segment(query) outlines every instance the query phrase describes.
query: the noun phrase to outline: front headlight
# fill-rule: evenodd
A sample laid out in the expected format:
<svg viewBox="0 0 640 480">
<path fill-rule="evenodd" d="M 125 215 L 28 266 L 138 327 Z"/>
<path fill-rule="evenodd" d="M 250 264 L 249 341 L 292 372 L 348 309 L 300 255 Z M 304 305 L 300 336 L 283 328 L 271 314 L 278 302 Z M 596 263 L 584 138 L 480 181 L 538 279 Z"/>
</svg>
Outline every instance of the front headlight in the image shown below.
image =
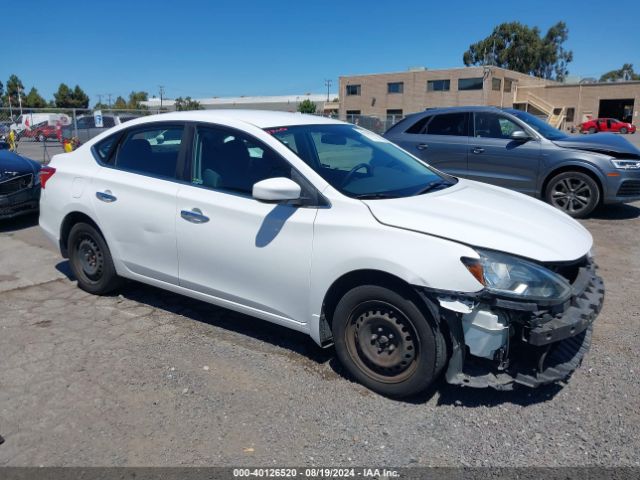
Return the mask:
<svg viewBox="0 0 640 480">
<path fill-rule="evenodd" d="M 619 160 L 615 159 L 617 160 L 611 160 L 615 168 L 619 169 L 628 170 L 636 170 L 640 169 L 640 160 Z"/>
<path fill-rule="evenodd" d="M 479 260 L 466 257 L 461 259 L 471 274 L 491 292 L 501 296 L 513 297 L 531 300 L 557 300 L 561 301 L 569 297 L 571 293 L 571 286 L 564 278 L 546 268 L 532 262 L 504 253 L 481 250 L 476 250 L 480 256 Z"/>
</svg>

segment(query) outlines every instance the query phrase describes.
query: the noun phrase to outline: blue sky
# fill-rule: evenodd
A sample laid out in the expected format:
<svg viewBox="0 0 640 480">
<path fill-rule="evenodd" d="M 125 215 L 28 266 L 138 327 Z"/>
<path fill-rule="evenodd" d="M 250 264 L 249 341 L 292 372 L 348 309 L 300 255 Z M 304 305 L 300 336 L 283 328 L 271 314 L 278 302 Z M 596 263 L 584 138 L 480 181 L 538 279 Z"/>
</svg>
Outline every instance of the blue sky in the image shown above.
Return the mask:
<svg viewBox="0 0 640 480">
<path fill-rule="evenodd" d="M 6 45 L 0 60 L 0 78 L 5 84 L 9 74 L 16 73 L 28 89 L 35 85 L 46 99 L 50 98 L 60 82 L 81 86 L 96 103 L 98 94 L 128 95 L 131 90 L 144 90 L 157 95 L 158 85 L 164 85 L 167 98 L 217 96 L 294 94 L 325 91 L 324 78 L 332 79 L 335 87 L 339 75 L 407 70 L 408 66 L 425 66 L 432 69 L 462 66 L 462 54 L 470 44 L 487 36 L 496 24 L 516 20 L 545 30 L 560 19 L 568 23 L 570 39 L 565 46 L 574 51 L 574 60 L 569 67 L 571 75 L 596 76 L 630 62 L 640 71 L 640 30 L 637 26 L 640 10 L 640 1 L 618 2 L 558 0 L 500 2 L 497 9 L 489 2 L 459 0 L 434 4 L 427 1 L 323 0 L 219 1 L 69 1 L 53 3 L 42 0 L 31 0 L 27 23 L 13 22 L 11 27 L 4 27 Z"/>
</svg>

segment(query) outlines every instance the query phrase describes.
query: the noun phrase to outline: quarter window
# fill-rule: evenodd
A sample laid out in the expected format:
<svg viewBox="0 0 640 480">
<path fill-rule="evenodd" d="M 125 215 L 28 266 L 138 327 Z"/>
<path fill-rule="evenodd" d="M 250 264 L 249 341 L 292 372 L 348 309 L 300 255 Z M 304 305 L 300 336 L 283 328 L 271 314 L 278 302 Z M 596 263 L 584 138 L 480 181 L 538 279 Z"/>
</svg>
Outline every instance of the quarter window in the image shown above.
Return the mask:
<svg viewBox="0 0 640 480">
<path fill-rule="evenodd" d="M 116 158 L 115 167 L 120 169 L 142 174 L 166 178 L 175 178 L 179 151 L 180 151 L 184 127 L 163 125 L 128 131 L 120 146 Z"/>
<path fill-rule="evenodd" d="M 357 96 L 361 95 L 361 85 L 347 85 L 346 88 L 346 95 L 349 96 Z"/>
<path fill-rule="evenodd" d="M 387 84 L 389 94 L 402 94 L 404 90 L 404 83 L 402 82 L 393 82 Z"/>
<path fill-rule="evenodd" d="M 251 195 L 254 183 L 270 178 L 281 177 L 292 178 L 292 167 L 288 162 L 270 149 L 247 135 L 234 130 L 219 128 L 203 127 L 197 129 L 191 175 L 191 180 L 193 184 L 219 190 Z M 289 136 L 287 141 L 292 142 L 293 136 Z"/>
<path fill-rule="evenodd" d="M 435 116 L 428 124 L 426 128 L 426 134 L 436 135 L 467 136 L 467 114 L 462 112 L 460 113 L 455 113 L 439 115 Z"/>
<path fill-rule="evenodd" d="M 449 91 L 450 89 L 450 80 L 446 79 L 447 80 L 431 80 L 427 81 L 427 91 Z"/>
<path fill-rule="evenodd" d="M 483 77 L 475 77 L 473 78 L 462 78 L 458 79 L 458 91 L 480 90 L 484 89 L 483 88 Z"/>
</svg>

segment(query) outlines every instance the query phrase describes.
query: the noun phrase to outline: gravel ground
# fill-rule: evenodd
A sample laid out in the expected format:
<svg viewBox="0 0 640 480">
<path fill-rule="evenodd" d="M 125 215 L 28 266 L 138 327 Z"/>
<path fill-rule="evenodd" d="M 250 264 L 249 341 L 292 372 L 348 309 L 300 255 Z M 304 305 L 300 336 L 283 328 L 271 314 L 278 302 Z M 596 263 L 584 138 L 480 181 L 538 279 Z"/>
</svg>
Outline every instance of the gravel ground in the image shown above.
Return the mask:
<svg viewBox="0 0 640 480">
<path fill-rule="evenodd" d="M 0 268 L 0 433 L 7 440 L 0 447 L 0 465 L 129 466 L 229 465 L 388 466 L 578 466 L 591 465 L 640 466 L 640 390 L 638 357 L 640 334 L 640 249 L 640 203 L 606 209 L 584 223 L 595 236 L 597 258 L 607 289 L 606 303 L 596 324 L 591 351 L 567 385 L 531 390 L 522 388 L 510 393 L 460 388 L 440 383 L 431 391 L 409 401 L 395 401 L 378 396 L 346 378 L 330 349 L 324 351 L 303 335 L 235 313 L 138 284 L 129 285 L 113 296 L 99 298 L 83 293 L 64 275 L 69 268 L 43 239 L 29 218 L 0 226 L 0 266 L 11 265 L 16 252 L 34 260 L 49 277 Z"/>
</svg>

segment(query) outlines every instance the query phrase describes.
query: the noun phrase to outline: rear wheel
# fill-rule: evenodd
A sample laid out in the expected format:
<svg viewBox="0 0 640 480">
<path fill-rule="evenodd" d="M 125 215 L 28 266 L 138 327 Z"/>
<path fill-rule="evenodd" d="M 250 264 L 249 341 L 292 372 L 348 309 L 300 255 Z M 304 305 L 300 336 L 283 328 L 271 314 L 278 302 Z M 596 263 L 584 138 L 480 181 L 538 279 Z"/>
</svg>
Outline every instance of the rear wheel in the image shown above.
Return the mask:
<svg viewBox="0 0 640 480">
<path fill-rule="evenodd" d="M 590 127 L 588 130 L 589 133 L 591 134 L 595 134 L 597 131 L 598 130 L 594 127 Z"/>
<path fill-rule="evenodd" d="M 44 142 L 46 139 L 45 135 L 41 132 L 40 131 L 36 137 L 36 140 L 39 142 Z"/>
<path fill-rule="evenodd" d="M 339 302 L 334 313 L 332 325 L 337 357 L 354 378 L 367 387 L 381 394 L 393 397 L 403 397 L 421 392 L 431 385 L 442 369 L 446 361 L 446 350 L 444 338 L 432 318 L 411 299 L 394 291 L 379 286 L 365 285 L 350 290 Z"/>
<path fill-rule="evenodd" d="M 580 172 L 571 171 L 561 173 L 552 178 L 549 182 L 546 191 L 545 197 L 547 202 L 571 216 L 575 218 L 583 218 L 591 213 L 599 203 L 600 199 L 600 191 L 596 182 L 587 174 Z"/>
<path fill-rule="evenodd" d="M 120 280 L 116 273 L 109 249 L 102 235 L 91 225 L 84 223 L 78 223 L 71 228 L 68 238 L 68 249 L 71 268 L 80 288 L 90 293 L 100 295 L 110 292 L 120 284 Z"/>
</svg>

